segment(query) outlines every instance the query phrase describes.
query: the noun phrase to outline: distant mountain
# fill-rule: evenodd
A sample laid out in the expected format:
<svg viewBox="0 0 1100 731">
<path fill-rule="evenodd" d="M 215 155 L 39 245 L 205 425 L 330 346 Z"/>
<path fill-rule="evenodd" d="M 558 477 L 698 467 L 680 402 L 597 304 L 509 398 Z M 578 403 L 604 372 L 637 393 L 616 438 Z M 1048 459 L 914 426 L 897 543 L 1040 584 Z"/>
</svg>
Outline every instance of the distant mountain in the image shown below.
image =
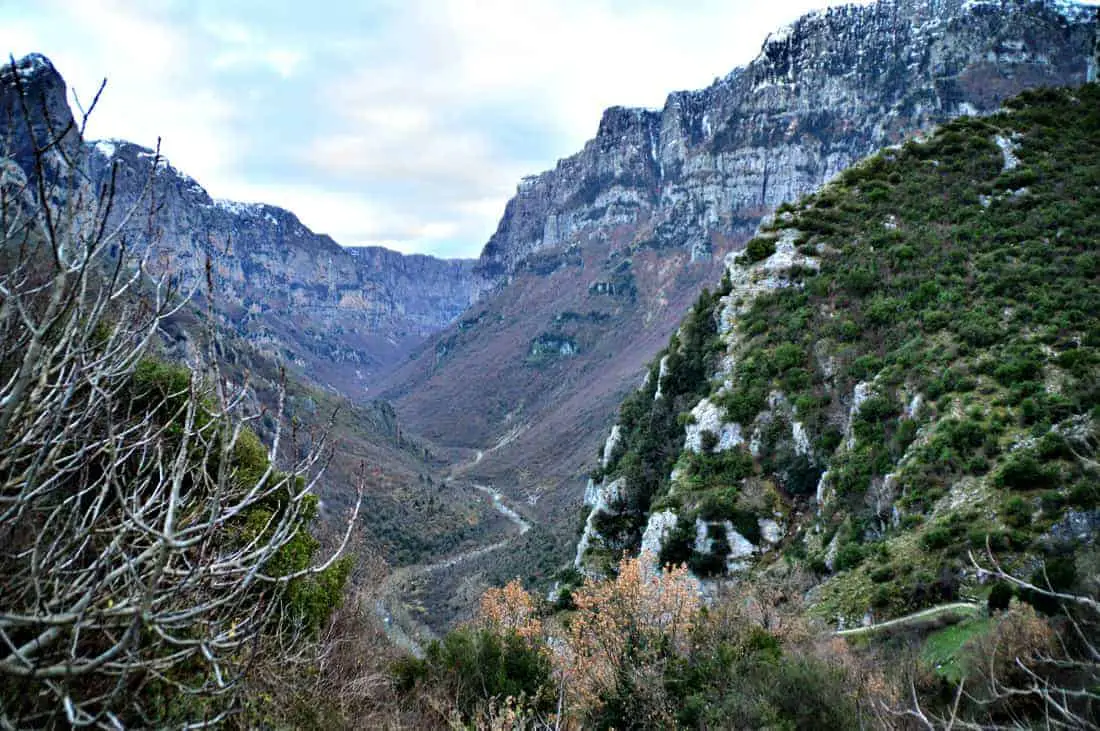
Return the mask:
<svg viewBox="0 0 1100 731">
<path fill-rule="evenodd" d="M 371 379 L 401 359 L 407 350 L 454 319 L 477 298 L 488 282 L 473 271 L 474 261 L 444 261 L 425 256 L 406 256 L 380 248 L 343 249 L 327 236 L 313 233 L 288 211 L 273 206 L 212 200 L 200 184 L 145 148 L 123 141 L 84 142 L 68 105 L 64 81 L 47 58 L 34 54 L 0 68 L 0 173 L 5 177 L 5 194 L 20 187 L 14 181 L 27 180 L 26 205 L 35 205 L 42 195 L 34 184 L 41 178 L 52 206 L 71 207 L 77 224 L 90 220 L 94 206 L 111 201 L 107 228 L 123 227 L 116 248 L 126 245 L 132 266 L 145 254 L 149 274 L 169 273 L 182 291 L 195 294 L 189 304 L 164 324 L 158 356 L 201 366 L 207 350 L 195 346 L 207 336 L 204 313 L 213 313 L 218 353 L 225 372 L 241 383 L 247 376 L 253 388 L 254 411 L 273 407 L 282 364 L 288 366 L 286 413 L 302 426 L 323 427 L 338 410 L 331 438 L 339 446 L 322 482 L 323 514 L 337 517 L 355 496 L 352 487 L 361 462 L 369 466 L 370 489 L 364 499 L 363 522 L 371 544 L 393 562 L 412 562 L 476 542 L 507 524 L 479 495 L 450 490 L 431 478 L 439 464 L 425 448 L 402 429 L 390 404 L 371 399 Z M 20 232 L 5 232 L 4 246 L 20 245 Z M 33 149 L 55 141 L 37 166 Z M 261 436 L 269 435 L 269 417 L 254 425 Z M 206 282 L 208 260 L 214 301 L 208 302 Z"/>
<path fill-rule="evenodd" d="M 604 115 L 595 138 L 551 170 L 523 180 L 477 264 L 478 272 L 508 281 L 420 349 L 385 382 L 407 427 L 445 444 L 491 449 L 475 469 L 501 487 L 536 503 L 548 523 L 569 532 L 583 480 L 622 396 L 642 379 L 646 363 L 657 353 L 703 285 L 717 285 L 727 253 L 741 249 L 766 213 L 817 188 L 856 161 L 884 145 L 897 144 L 961 114 L 992 114 L 1005 99 L 1031 87 L 1082 84 L 1094 62 L 1095 10 L 1062 2 L 930 0 L 884 0 L 870 5 L 841 7 L 810 14 L 769 36 L 755 60 L 700 91 L 671 93 L 662 110 L 611 108 Z M 565 545 L 531 533 L 533 551 Z"/>
<path fill-rule="evenodd" d="M 215 200 L 193 179 L 147 148 L 117 139 L 85 143 L 89 181 L 96 190 L 114 177 L 113 224 L 135 211 L 128 225 L 134 241 L 145 241 L 150 204 L 157 206 L 155 254 L 149 260 L 151 267 L 170 269 L 183 287 L 204 289 L 206 258 L 213 260 L 216 288 L 215 309 L 227 329 L 291 364 L 319 384 L 335 387 L 351 395 L 362 395 L 372 384 L 372 379 L 402 359 L 410 347 L 447 325 L 476 300 L 492 282 L 474 271 L 474 261 L 446 261 L 427 256 L 406 256 L 382 248 L 344 249 L 326 235 L 309 230 L 289 211 L 270 205 Z M 81 145 L 67 101 L 65 82 L 47 58 L 35 54 L 15 63 L 39 121 L 39 139 L 47 139 L 46 120 L 58 131 L 70 128 L 65 144 L 70 148 Z M 5 115 L 0 131 L 17 122 L 16 116 Z M 24 149 L 20 163 L 30 164 Z M 10 106 L 12 88 L 5 88 Z M 155 162 L 157 175 L 149 177 Z"/>
</svg>

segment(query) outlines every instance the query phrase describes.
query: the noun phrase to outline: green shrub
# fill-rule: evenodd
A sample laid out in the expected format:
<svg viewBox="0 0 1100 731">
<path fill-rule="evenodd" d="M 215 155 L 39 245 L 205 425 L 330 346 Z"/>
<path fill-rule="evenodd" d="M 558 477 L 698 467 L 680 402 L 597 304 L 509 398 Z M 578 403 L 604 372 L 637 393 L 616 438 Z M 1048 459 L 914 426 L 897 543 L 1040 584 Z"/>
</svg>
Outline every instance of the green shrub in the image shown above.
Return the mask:
<svg viewBox="0 0 1100 731">
<path fill-rule="evenodd" d="M 1011 496 L 1003 503 L 1001 512 L 1004 522 L 1008 525 L 1015 528 L 1025 528 L 1031 525 L 1034 510 L 1030 501 L 1026 500 L 1019 496 Z"/>
<path fill-rule="evenodd" d="M 776 252 L 776 247 L 774 238 L 757 237 L 752 239 L 748 242 L 744 251 L 744 257 L 747 262 L 756 262 L 766 259 Z"/>
<path fill-rule="evenodd" d="M 888 582 L 894 579 L 896 574 L 894 567 L 890 565 L 886 565 L 875 568 L 871 571 L 869 575 L 872 581 L 876 583 L 883 583 Z"/>
<path fill-rule="evenodd" d="M 1011 601 L 1015 597 L 1015 592 L 1012 585 L 1003 581 L 995 581 L 991 587 L 987 602 L 988 609 L 991 613 L 997 611 L 1003 611 L 1008 609 Z"/>
<path fill-rule="evenodd" d="M 682 514 L 677 517 L 677 522 L 669 532 L 661 546 L 658 558 L 661 566 L 672 565 L 677 566 L 687 564 L 692 555 L 695 538 L 695 521 Z"/>
<path fill-rule="evenodd" d="M 837 571 L 845 571 L 856 567 L 861 564 L 867 555 L 865 546 L 854 542 L 847 542 L 838 549 L 833 568 Z"/>
<path fill-rule="evenodd" d="M 921 545 L 928 550 L 937 550 L 945 548 L 952 544 L 954 540 L 954 536 L 949 528 L 941 526 L 936 526 L 929 529 L 921 538 Z"/>
<path fill-rule="evenodd" d="M 802 348 L 793 343 L 784 343 L 775 348 L 771 355 L 771 360 L 777 373 L 782 373 L 792 368 L 801 366 L 805 363 L 806 355 Z"/>
<path fill-rule="evenodd" d="M 1032 452 L 1025 450 L 1016 450 L 1002 465 L 994 477 L 994 484 L 1001 488 L 1019 490 L 1038 490 L 1047 489 L 1055 486 L 1057 482 L 1057 474 L 1053 468 L 1040 462 Z"/>
<path fill-rule="evenodd" d="M 458 710 L 468 717 L 488 707 L 489 701 L 509 697 L 524 698 L 537 709 L 549 710 L 552 704 L 552 690 L 548 690 L 550 686 L 551 665 L 549 656 L 514 633 L 499 634 L 485 629 L 461 628 L 448 633 L 443 639 L 429 644 L 423 659 L 410 658 L 399 661 L 393 669 L 398 690 L 408 693 L 418 685 L 426 683 L 441 689 L 454 701 Z"/>
</svg>

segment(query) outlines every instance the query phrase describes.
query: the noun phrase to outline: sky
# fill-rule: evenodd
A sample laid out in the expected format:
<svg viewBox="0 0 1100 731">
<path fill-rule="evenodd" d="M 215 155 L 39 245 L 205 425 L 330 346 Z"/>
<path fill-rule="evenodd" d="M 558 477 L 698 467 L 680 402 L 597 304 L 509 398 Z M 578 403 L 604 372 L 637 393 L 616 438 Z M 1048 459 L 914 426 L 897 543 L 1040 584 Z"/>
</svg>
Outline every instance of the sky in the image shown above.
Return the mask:
<svg viewBox="0 0 1100 731">
<path fill-rule="evenodd" d="M 198 180 L 216 198 L 273 203 L 295 212 L 307 226 L 346 245 L 373 245 L 446 257 L 475 257 L 490 237 L 521 177 L 545 170 L 580 149 L 596 132 L 603 108 L 615 105 L 661 107 L 669 91 L 701 88 L 755 57 L 768 33 L 814 8 L 840 3 L 821 0 L 347 0 L 0 0 L 0 49 L 17 57 L 36 50 L 48 56 L 85 105 L 105 77 L 108 85 L 89 124 L 88 139 L 120 137 L 152 148 L 159 137 L 169 162 Z"/>
</svg>

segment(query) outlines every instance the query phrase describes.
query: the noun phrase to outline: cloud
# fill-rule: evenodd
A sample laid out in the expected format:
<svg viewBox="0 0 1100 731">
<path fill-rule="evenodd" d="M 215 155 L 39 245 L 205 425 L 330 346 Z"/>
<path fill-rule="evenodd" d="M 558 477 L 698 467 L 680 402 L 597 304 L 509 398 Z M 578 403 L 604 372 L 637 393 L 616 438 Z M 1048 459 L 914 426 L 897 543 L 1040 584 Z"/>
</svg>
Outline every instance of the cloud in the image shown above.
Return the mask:
<svg viewBox="0 0 1100 731">
<path fill-rule="evenodd" d="M 371 0 L 359 3 L 282 0 L 150 0 L 42 0 L 32 8 L 0 0 L 0 42 L 18 54 L 37 49 L 49 55 L 70 83 L 86 97 L 105 74 L 111 82 L 90 128 L 91 136 L 122 137 L 150 146 L 161 135 L 166 156 L 219 197 L 267 201 L 291 209 L 309 226 L 347 244 L 379 243 L 403 250 L 475 256 L 492 232 L 520 177 L 552 167 L 558 158 L 575 153 L 595 132 L 603 108 L 617 104 L 659 107 L 670 90 L 702 87 L 754 56 L 768 31 L 819 4 L 819 0 L 789 0 L 762 6 L 757 0 L 514 0 Z"/>
</svg>

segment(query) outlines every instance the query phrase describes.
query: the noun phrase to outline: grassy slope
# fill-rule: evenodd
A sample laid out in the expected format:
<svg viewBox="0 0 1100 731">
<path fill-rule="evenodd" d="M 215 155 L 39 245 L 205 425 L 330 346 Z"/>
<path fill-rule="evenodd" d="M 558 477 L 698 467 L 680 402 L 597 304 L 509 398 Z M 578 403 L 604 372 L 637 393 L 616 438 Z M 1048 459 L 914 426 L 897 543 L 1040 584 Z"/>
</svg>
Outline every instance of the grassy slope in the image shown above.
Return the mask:
<svg viewBox="0 0 1100 731">
<path fill-rule="evenodd" d="M 879 616 L 898 615 L 958 596 L 972 579 L 962 560 L 968 550 L 990 544 L 1001 553 L 1061 560 L 1044 534 L 1070 510 L 1089 511 L 1098 505 L 1098 481 L 1073 454 L 1097 420 L 1100 307 L 1100 92 L 1093 84 L 1077 90 L 1028 92 L 995 117 L 952 121 L 929 139 L 882 152 L 846 172 L 819 193 L 778 212 L 776 223 L 749 246 L 748 258 L 767 258 L 781 230 L 795 230 L 800 251 L 820 261 L 821 269 L 790 272 L 797 285 L 759 296 L 741 312 L 731 338 L 701 343 L 669 377 L 682 393 L 709 392 L 730 421 L 757 426 L 761 444 L 748 479 L 741 461 L 696 465 L 686 488 L 667 498 L 669 457 L 653 444 L 682 444 L 683 430 L 658 413 L 651 394 L 641 391 L 625 403 L 620 417 L 627 429 L 627 447 L 610 473 L 653 474 L 627 507 L 634 528 L 655 499 L 689 513 L 743 521 L 749 485 L 773 487 L 792 526 L 785 553 L 820 570 L 826 580 L 816 597 L 821 615 L 856 617 L 872 606 Z M 736 363 L 727 388 L 698 382 L 690 372 L 702 363 L 710 374 L 721 355 L 732 355 Z M 789 434 L 792 420 L 804 425 L 813 450 L 808 461 L 796 459 Z M 813 494 L 816 475 L 828 468 L 828 502 L 818 511 Z M 870 396 L 848 425 L 853 390 L 862 382 Z M 891 474 L 885 512 L 870 498 Z M 773 410 L 766 402 L 777 391 L 790 407 Z M 1008 165 L 998 140 L 1014 149 L 1017 166 Z M 704 299 L 690 320 L 719 308 Z M 824 570 L 825 557 L 835 558 L 833 574 Z M 919 395 L 917 413 L 905 413 Z"/>
</svg>

